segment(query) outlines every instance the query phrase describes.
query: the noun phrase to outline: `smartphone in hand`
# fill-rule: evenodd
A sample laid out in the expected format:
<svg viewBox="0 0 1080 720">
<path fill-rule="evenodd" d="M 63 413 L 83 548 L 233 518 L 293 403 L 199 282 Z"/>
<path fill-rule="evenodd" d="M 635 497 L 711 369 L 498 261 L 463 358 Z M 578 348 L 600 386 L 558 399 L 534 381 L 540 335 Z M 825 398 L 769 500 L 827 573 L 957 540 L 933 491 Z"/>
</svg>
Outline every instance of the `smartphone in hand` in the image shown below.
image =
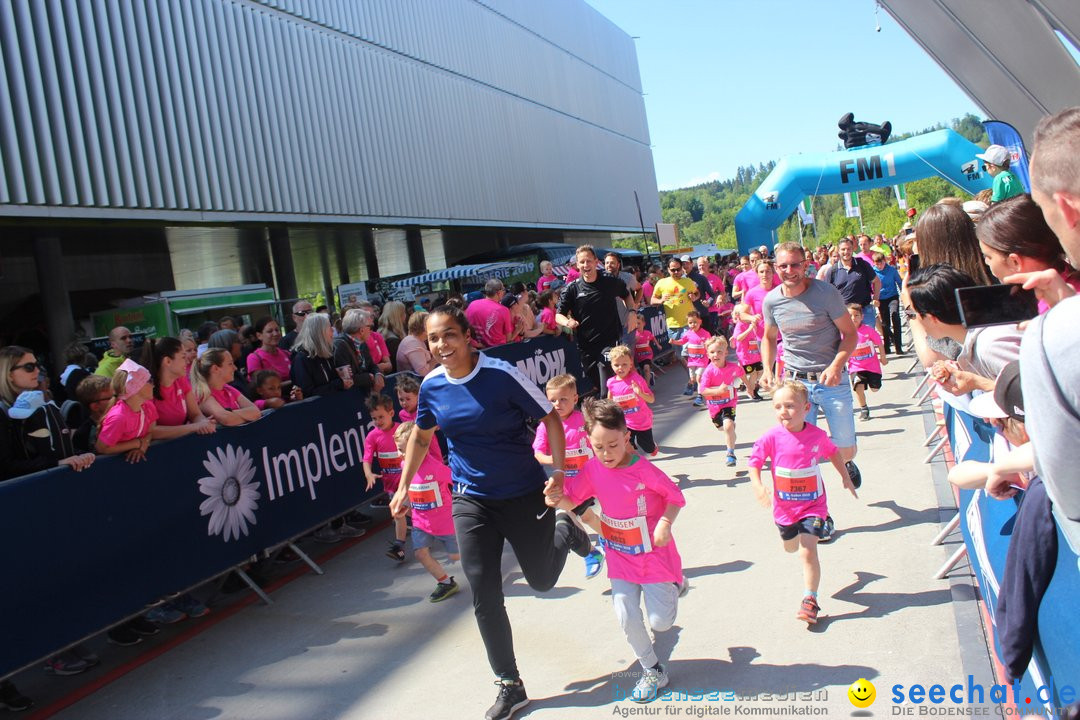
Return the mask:
<svg viewBox="0 0 1080 720">
<path fill-rule="evenodd" d="M 967 328 L 1006 324 L 1015 324 L 1036 317 L 1038 313 L 1038 300 L 1033 290 L 1024 290 L 1020 285 L 1004 284 L 996 285 L 961 288 L 954 290 L 958 305 L 962 324 Z"/>
</svg>

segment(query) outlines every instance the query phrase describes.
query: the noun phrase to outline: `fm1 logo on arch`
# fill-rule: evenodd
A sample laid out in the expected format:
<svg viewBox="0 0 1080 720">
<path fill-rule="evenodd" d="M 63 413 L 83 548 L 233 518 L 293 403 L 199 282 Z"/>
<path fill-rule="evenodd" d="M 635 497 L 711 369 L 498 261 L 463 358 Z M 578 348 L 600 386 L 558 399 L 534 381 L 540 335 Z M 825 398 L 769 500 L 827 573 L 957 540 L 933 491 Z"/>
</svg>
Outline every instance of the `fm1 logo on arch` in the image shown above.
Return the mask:
<svg viewBox="0 0 1080 720">
<path fill-rule="evenodd" d="M 883 155 L 872 155 L 866 158 L 840 160 L 839 165 L 841 183 L 847 184 L 851 175 L 857 172 L 859 182 L 880 179 L 884 178 L 882 163 L 883 159 L 889 177 L 896 176 L 895 159 L 893 152 Z"/>
</svg>

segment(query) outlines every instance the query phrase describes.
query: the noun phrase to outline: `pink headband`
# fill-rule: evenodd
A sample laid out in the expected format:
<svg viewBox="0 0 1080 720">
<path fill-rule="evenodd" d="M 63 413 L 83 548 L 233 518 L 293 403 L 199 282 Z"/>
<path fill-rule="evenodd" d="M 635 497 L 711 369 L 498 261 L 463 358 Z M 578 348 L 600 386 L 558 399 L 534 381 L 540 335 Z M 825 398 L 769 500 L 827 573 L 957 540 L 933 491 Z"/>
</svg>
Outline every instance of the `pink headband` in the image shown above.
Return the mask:
<svg viewBox="0 0 1080 720">
<path fill-rule="evenodd" d="M 118 369 L 126 371 L 128 374 L 124 390 L 120 395 L 120 399 L 125 400 L 139 392 L 150 380 L 150 374 L 148 370 L 130 359 L 125 359 Z"/>
</svg>

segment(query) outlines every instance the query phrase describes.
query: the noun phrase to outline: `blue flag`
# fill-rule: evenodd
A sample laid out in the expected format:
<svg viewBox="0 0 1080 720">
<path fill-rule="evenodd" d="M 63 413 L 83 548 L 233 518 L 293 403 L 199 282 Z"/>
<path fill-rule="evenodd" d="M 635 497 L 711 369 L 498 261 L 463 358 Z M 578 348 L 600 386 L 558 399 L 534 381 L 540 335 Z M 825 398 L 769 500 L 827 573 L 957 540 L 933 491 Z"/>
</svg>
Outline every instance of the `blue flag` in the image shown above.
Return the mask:
<svg viewBox="0 0 1080 720">
<path fill-rule="evenodd" d="M 1031 188 L 1027 157 L 1021 136 L 1010 124 L 1000 121 L 990 120 L 982 123 L 986 129 L 990 142 L 1005 147 L 1010 156 L 1010 164 L 1009 169 L 1021 182 L 1026 192 L 1030 193 Z"/>
</svg>

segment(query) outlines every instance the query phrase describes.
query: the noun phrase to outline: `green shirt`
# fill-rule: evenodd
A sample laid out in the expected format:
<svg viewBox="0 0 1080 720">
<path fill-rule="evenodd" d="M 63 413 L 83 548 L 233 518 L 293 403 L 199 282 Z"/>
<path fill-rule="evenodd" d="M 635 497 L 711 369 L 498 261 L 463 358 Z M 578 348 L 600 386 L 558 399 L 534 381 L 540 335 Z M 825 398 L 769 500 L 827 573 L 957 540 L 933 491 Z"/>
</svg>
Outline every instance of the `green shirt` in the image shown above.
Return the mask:
<svg viewBox="0 0 1080 720">
<path fill-rule="evenodd" d="M 100 361 L 94 373 L 111 379 L 115 372 L 127 357 L 115 355 L 113 351 L 109 349 L 105 354 Z"/>
<path fill-rule="evenodd" d="M 991 202 L 1000 202 L 1024 193 L 1024 189 L 1018 178 L 1008 170 L 1003 170 L 993 178 L 993 184 Z"/>
</svg>

